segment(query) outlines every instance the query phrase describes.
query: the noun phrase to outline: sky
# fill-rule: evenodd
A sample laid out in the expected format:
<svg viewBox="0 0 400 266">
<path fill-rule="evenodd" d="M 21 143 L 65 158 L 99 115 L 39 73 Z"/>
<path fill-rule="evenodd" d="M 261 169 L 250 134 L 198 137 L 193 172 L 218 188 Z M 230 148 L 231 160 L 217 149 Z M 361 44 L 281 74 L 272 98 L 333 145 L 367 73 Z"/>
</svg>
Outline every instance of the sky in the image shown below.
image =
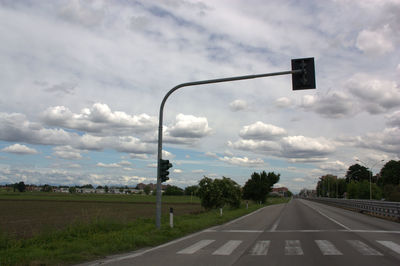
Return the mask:
<svg viewBox="0 0 400 266">
<path fill-rule="evenodd" d="M 291 69 L 291 59 L 315 57 L 316 90 L 293 91 L 290 75 L 181 88 L 170 96 L 164 108 L 163 158 L 172 162 L 169 184 L 184 187 L 197 184 L 204 175 L 213 178 L 229 177 L 243 186 L 253 172 L 272 171 L 281 175 L 277 186 L 285 186 L 295 193 L 304 188 L 314 188 L 319 177 L 328 173 L 344 177 L 348 167 L 360 161 L 375 173 L 389 160 L 400 160 L 400 0 L 269 1 L 259 0 L 240 1 L 236 0 L 200 1 L 185 0 L 101 1 L 28 1 L 0 0 L 0 185 L 22 181 L 31 184 L 73 185 L 129 185 L 156 182 L 157 141 L 159 108 L 164 95 L 174 86 L 186 82 L 254 74 L 287 71 Z"/>
</svg>

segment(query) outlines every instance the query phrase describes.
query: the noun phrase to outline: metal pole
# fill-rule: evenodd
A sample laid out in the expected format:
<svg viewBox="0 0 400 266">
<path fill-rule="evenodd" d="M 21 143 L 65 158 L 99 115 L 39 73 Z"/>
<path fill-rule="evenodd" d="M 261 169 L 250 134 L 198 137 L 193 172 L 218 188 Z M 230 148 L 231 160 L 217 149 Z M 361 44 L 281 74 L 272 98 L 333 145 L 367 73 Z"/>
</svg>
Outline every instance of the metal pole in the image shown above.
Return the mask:
<svg viewBox="0 0 400 266">
<path fill-rule="evenodd" d="M 267 77 L 272 76 L 285 75 L 290 74 L 303 73 L 304 69 L 298 69 L 298 70 L 270 73 L 251 75 L 240 76 L 217 79 L 206 80 L 193 82 L 183 83 L 176 86 L 166 93 L 162 101 L 160 107 L 159 117 L 158 138 L 158 145 L 157 168 L 157 180 L 156 203 L 156 227 L 159 229 L 161 226 L 161 181 L 160 174 L 161 176 L 160 161 L 162 158 L 162 153 L 163 119 L 163 112 L 166 101 L 171 94 L 175 91 L 183 87 L 202 85 L 208 84 L 234 81 L 252 79 Z"/>
<path fill-rule="evenodd" d="M 370 181 L 369 179 L 370 187 L 370 200 L 372 200 L 372 173 L 373 169 L 379 162 L 383 162 L 384 161 L 383 159 L 377 162 L 376 162 L 370 169 L 367 164 L 359 159 L 356 159 L 356 161 L 358 161 L 362 163 L 367 169 L 369 169 Z"/>
</svg>

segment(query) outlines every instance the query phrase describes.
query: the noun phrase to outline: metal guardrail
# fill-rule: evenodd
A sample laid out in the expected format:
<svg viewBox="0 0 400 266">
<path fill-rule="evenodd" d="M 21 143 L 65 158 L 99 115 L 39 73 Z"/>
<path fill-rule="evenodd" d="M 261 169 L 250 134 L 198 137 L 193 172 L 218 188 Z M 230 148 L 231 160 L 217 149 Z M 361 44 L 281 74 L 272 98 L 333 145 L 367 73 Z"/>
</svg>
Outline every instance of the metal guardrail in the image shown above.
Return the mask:
<svg viewBox="0 0 400 266">
<path fill-rule="evenodd" d="M 346 199 L 341 199 L 318 197 L 314 197 L 312 198 L 303 198 L 305 199 L 319 202 L 332 205 L 346 208 L 361 212 L 366 212 L 377 215 L 381 216 L 390 217 L 400 221 L 400 202 L 392 202 L 373 200 L 368 200 Z"/>
</svg>

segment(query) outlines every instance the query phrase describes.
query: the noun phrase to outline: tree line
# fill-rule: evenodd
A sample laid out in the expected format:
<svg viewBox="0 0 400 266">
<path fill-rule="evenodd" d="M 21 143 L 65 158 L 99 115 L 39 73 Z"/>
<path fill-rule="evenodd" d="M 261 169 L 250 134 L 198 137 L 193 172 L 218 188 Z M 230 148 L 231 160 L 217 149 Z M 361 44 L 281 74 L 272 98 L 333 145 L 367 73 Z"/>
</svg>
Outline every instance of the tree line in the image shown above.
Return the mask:
<svg viewBox="0 0 400 266">
<path fill-rule="evenodd" d="M 273 185 L 279 181 L 280 175 L 273 172 L 267 172 L 263 171 L 259 173 L 254 172 L 243 187 L 242 187 L 233 180 L 226 177 L 212 179 L 205 176 L 199 181 L 198 185 L 189 186 L 184 189 L 171 185 L 167 185 L 165 189 L 163 195 L 179 195 L 197 196 L 200 198 L 202 206 L 206 209 L 221 208 L 225 206 L 229 206 L 233 208 L 238 208 L 240 205 L 242 200 L 250 200 L 261 203 L 265 203 L 268 195 L 272 190 Z M 25 185 L 22 181 L 14 184 L 14 191 L 17 190 L 21 192 L 25 192 Z M 78 187 L 69 187 L 69 192 L 74 193 L 77 188 L 95 188 L 90 184 Z M 151 185 L 146 185 L 143 189 L 144 193 L 148 195 L 151 193 Z M 109 188 L 106 186 L 98 186 L 97 188 L 105 189 L 106 192 Z M 45 185 L 43 189 L 49 188 L 48 191 L 52 191 L 51 186 Z M 292 195 L 290 191 L 288 195 Z M 156 193 L 154 189 L 153 194 Z"/>
<path fill-rule="evenodd" d="M 357 164 L 351 165 L 348 169 L 344 178 L 338 178 L 337 176 L 329 174 L 320 177 L 316 187 L 317 196 L 336 198 L 363 199 L 370 199 L 370 178 L 371 180 L 371 192 L 372 199 L 380 200 L 383 199 L 390 201 L 400 201 L 400 161 L 391 160 L 385 164 L 379 172 L 375 176 L 367 167 Z"/>
<path fill-rule="evenodd" d="M 242 199 L 247 200 L 251 200 L 256 202 L 265 203 L 268 195 L 272 190 L 273 185 L 278 182 L 280 178 L 280 174 L 276 174 L 273 172 L 266 173 L 264 170 L 260 173 L 254 172 L 242 188 L 236 182 L 229 178 L 223 177 L 220 179 L 213 179 L 206 177 L 200 180 L 197 192 L 197 194 L 201 200 L 201 204 L 205 209 L 222 208 L 225 206 L 229 206 L 232 208 L 239 208 Z"/>
</svg>

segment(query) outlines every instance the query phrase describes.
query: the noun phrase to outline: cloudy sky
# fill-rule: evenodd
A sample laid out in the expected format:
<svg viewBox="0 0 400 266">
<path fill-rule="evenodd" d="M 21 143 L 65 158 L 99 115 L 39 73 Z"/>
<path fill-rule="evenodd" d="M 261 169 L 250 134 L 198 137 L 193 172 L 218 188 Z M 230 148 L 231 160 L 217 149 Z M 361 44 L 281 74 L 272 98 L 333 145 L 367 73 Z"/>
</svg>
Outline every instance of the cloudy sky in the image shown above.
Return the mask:
<svg viewBox="0 0 400 266">
<path fill-rule="evenodd" d="M 315 57 L 317 90 L 291 91 L 291 76 L 284 76 L 183 88 L 172 95 L 165 105 L 163 157 L 171 160 L 174 165 L 168 183 L 182 187 L 195 184 L 205 175 L 214 178 L 226 176 L 243 185 L 254 171 L 273 171 L 281 174 L 280 184 L 296 192 L 303 188 L 313 188 L 319 176 L 327 173 L 343 176 L 347 168 L 359 159 L 376 172 L 382 167 L 380 160 L 400 159 L 400 0 L 270 1 L 188 1 L 184 0 L 152 1 L 29 1 L 1 0 L 0 8 L 0 183 L 23 181 L 27 183 L 54 184 L 135 185 L 140 182 L 155 182 L 159 106 L 166 91 L 183 82 L 290 70 L 291 58 Z"/>
</svg>

